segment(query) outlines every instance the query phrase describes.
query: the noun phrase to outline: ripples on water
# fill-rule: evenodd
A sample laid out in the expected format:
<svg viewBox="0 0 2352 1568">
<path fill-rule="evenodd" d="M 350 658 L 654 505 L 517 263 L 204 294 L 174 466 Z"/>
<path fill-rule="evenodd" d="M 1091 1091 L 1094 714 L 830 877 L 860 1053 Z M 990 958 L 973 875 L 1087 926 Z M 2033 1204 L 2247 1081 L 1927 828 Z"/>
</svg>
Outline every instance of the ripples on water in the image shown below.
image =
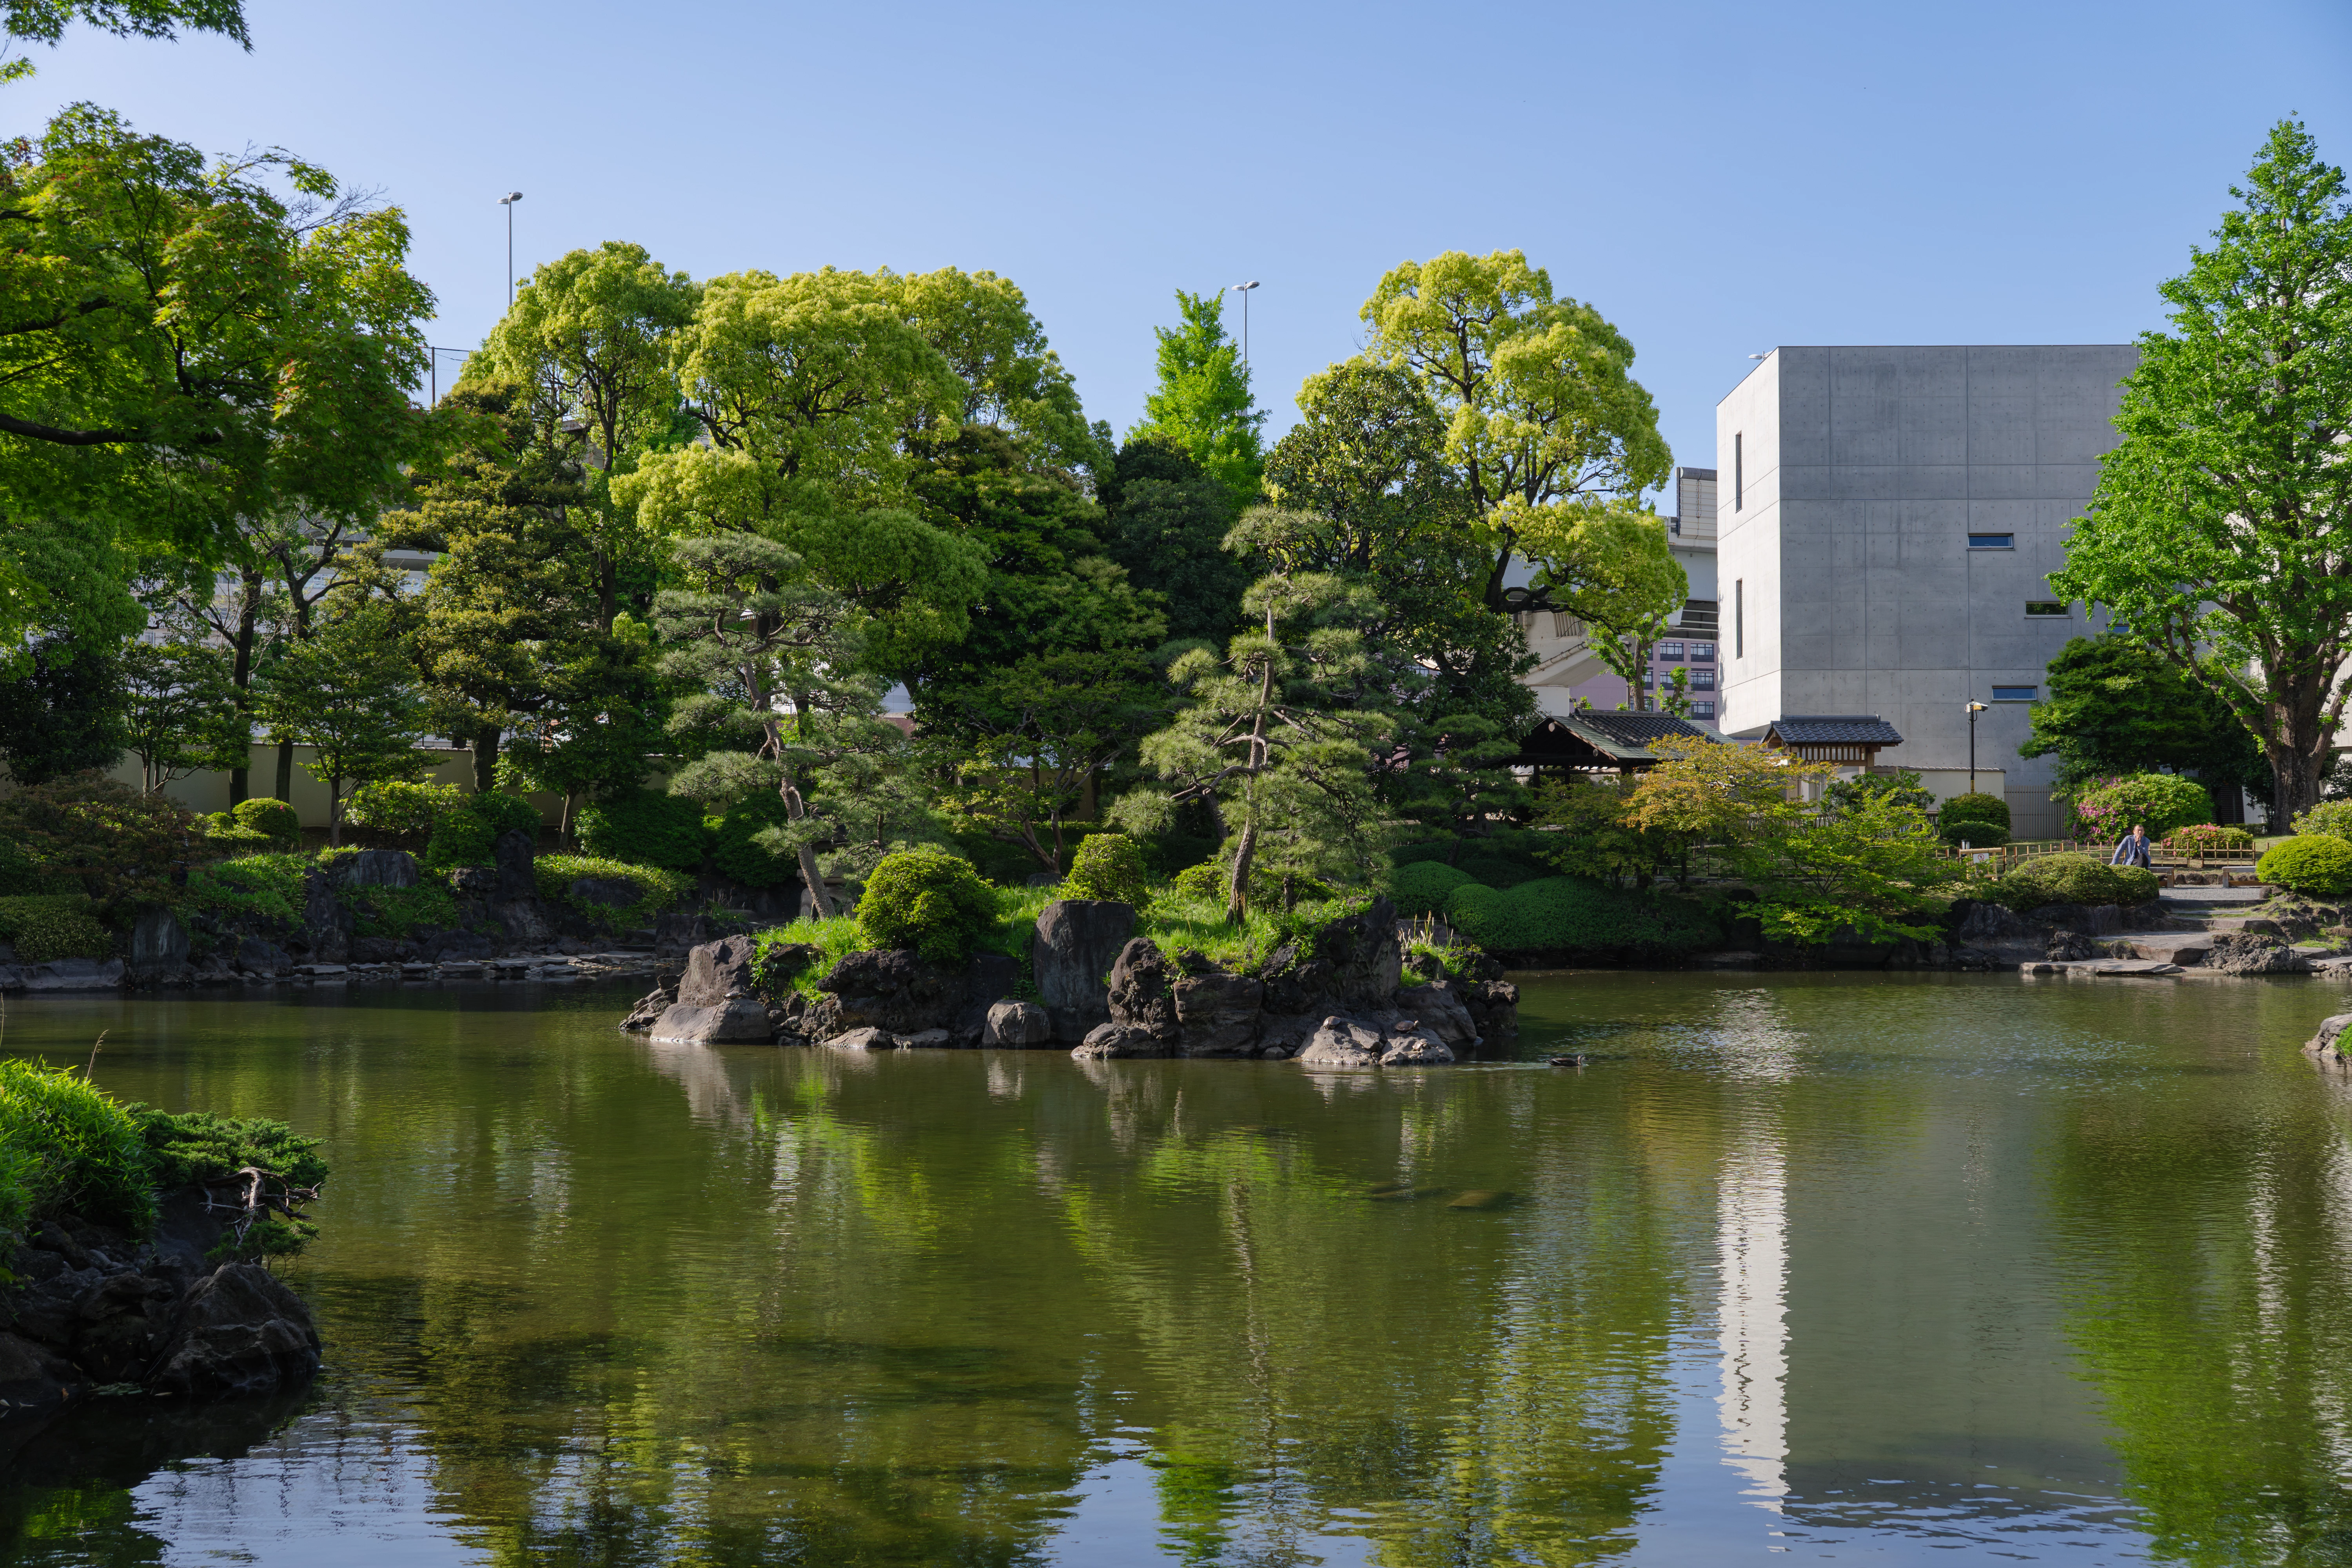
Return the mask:
<svg viewBox="0 0 2352 1568">
<path fill-rule="evenodd" d="M 1416 1073 L 1318 1076 L 1279 1063 L 1075 1063 L 1053 1052 L 889 1056 L 656 1047 L 614 1033 L 614 995 L 403 994 L 259 1002 L 58 1002 L 12 1008 L 8 1048 L 78 1058 L 109 1028 L 99 1079 L 126 1097 L 283 1117 L 330 1140 L 327 1235 L 291 1271 L 320 1312 L 331 1364 L 317 1386 L 278 1405 L 194 1411 L 107 1401 L 33 1437 L 0 1474 L 0 1560 L 24 1563 L 1208 1564 L 1736 1563 L 1776 1559 L 2352 1563 L 2347 1106 L 2295 1049 L 2345 993 L 2323 982 L 2036 984 L 1994 976 L 1576 974 L 1530 983 L 1520 1060 Z M 1569 1045 L 1593 1058 L 1579 1072 L 1535 1065 Z"/>
</svg>

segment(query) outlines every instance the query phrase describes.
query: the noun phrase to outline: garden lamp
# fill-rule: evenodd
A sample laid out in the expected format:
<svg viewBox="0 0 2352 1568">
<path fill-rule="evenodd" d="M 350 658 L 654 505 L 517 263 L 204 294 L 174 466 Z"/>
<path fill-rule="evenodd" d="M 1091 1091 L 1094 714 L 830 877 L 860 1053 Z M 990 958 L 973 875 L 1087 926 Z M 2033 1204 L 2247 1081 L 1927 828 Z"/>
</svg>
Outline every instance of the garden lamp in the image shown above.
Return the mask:
<svg viewBox="0 0 2352 1568">
<path fill-rule="evenodd" d="M 1244 303 L 1244 314 L 1243 355 L 1244 365 L 1249 362 L 1248 339 L 1249 302 L 1250 292 L 1261 286 L 1257 280 L 1251 280 L 1228 287 L 1230 291 L 1243 292 Z"/>
<path fill-rule="evenodd" d="M 1989 705 L 1981 701 L 1972 700 L 1966 706 L 1969 727 L 1969 794 L 1976 794 L 1976 727 L 1978 717 L 1981 712 L 1988 710 Z"/>
<path fill-rule="evenodd" d="M 499 198 L 499 204 L 507 208 L 508 217 L 508 271 L 509 296 L 509 309 L 512 307 L 514 293 L 513 240 L 512 224 L 514 205 L 523 199 L 523 193 L 513 191 Z"/>
</svg>

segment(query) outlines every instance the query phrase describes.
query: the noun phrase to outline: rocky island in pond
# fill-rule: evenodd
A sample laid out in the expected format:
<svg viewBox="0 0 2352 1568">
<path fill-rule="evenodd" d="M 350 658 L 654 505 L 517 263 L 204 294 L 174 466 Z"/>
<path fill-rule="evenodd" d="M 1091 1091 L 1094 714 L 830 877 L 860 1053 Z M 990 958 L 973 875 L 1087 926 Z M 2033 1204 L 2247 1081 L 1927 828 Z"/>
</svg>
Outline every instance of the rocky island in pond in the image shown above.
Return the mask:
<svg viewBox="0 0 2352 1568">
<path fill-rule="evenodd" d="M 1494 973 L 1474 979 L 1449 977 L 1433 959 L 1418 958 L 1408 974 L 1393 907 L 1383 899 L 1244 967 L 1223 965 L 1186 949 L 1171 955 L 1135 931 L 1135 909 L 1114 900 L 1070 900 L 1050 903 L 1037 920 L 1028 964 L 1034 1000 L 1020 996 L 1023 964 L 1010 954 L 979 953 L 961 965 L 942 964 L 902 950 L 847 953 L 816 982 L 814 1000 L 793 983 L 822 956 L 810 946 L 772 948 L 764 962 L 753 939 L 735 936 L 693 948 L 677 983 L 647 995 L 622 1026 L 672 1043 L 772 1043 L 862 1050 L 908 1048 L 1064 1048 L 1083 1058 L 1182 1058 L 1291 1059 L 1310 1066 L 1346 1068 L 1440 1064 L 1517 1028 L 1517 989 Z"/>
</svg>

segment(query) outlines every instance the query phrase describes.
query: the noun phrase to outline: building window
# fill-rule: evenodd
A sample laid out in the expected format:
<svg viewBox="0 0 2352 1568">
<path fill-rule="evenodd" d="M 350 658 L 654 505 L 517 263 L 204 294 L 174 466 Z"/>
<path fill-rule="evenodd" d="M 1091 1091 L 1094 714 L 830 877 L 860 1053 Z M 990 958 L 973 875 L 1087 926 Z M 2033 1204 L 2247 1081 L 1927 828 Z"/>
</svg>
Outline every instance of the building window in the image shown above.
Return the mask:
<svg viewBox="0 0 2352 1568">
<path fill-rule="evenodd" d="M 1986 549 L 2014 549 L 2014 534 L 2008 532 L 1970 532 L 1968 536 L 1968 545 L 1970 550 Z"/>
<path fill-rule="evenodd" d="M 1689 671 L 1689 687 L 1695 690 L 1712 690 L 1716 689 L 1716 672 L 1711 668 L 1697 668 Z"/>
<path fill-rule="evenodd" d="M 1664 641 L 1657 645 L 1658 658 L 1664 661 L 1681 662 L 1685 658 L 1685 645 L 1678 641 Z"/>
<path fill-rule="evenodd" d="M 1696 700 L 1691 703 L 1691 713 L 1693 717 L 1702 719 L 1712 719 L 1716 712 L 1716 704 L 1711 700 Z"/>
<path fill-rule="evenodd" d="M 1555 611 L 1552 615 L 1552 631 L 1555 637 L 1563 639 L 1580 633 L 1581 627 L 1577 618 L 1569 613 Z"/>
<path fill-rule="evenodd" d="M 1744 580 L 1736 580 L 1734 601 L 1735 643 L 1734 657 L 1744 658 Z"/>
<path fill-rule="evenodd" d="M 1744 433 L 1735 433 L 1735 510 L 1740 510 L 1744 505 Z"/>
<path fill-rule="evenodd" d="M 2068 603 L 2053 601 L 2028 601 L 2025 606 L 2025 615 L 2029 617 L 2066 617 L 2069 614 Z"/>
<path fill-rule="evenodd" d="M 1995 685 L 1991 691 L 1991 700 L 1996 702 L 2032 702 L 2035 700 L 2038 688 L 2032 685 L 2021 686 L 2006 686 Z"/>
<path fill-rule="evenodd" d="M 1711 642 L 1701 642 L 1690 644 L 1690 658 L 1696 662 L 1711 662 L 1715 660 L 1717 654 L 1716 645 Z"/>
<path fill-rule="evenodd" d="M 1653 670 L 1645 668 L 1642 673 L 1641 683 L 1644 689 L 1654 689 L 1657 681 L 1656 673 Z"/>
</svg>

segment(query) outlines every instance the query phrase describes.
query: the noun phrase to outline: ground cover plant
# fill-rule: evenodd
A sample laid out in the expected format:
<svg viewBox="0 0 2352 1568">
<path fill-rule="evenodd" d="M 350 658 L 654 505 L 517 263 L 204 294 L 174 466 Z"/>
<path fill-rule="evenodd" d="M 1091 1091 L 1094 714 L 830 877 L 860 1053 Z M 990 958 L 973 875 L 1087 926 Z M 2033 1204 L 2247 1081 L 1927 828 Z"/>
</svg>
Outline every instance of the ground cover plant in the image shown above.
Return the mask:
<svg viewBox="0 0 2352 1568">
<path fill-rule="evenodd" d="M 680 871 L 592 856 L 541 855 L 532 862 L 537 896 L 608 930 L 634 929 L 649 923 L 656 915 L 679 904 L 694 890 L 694 879 Z M 573 885 L 584 879 L 631 884 L 641 891 L 635 901 L 617 905 L 575 897 Z"/>
</svg>

